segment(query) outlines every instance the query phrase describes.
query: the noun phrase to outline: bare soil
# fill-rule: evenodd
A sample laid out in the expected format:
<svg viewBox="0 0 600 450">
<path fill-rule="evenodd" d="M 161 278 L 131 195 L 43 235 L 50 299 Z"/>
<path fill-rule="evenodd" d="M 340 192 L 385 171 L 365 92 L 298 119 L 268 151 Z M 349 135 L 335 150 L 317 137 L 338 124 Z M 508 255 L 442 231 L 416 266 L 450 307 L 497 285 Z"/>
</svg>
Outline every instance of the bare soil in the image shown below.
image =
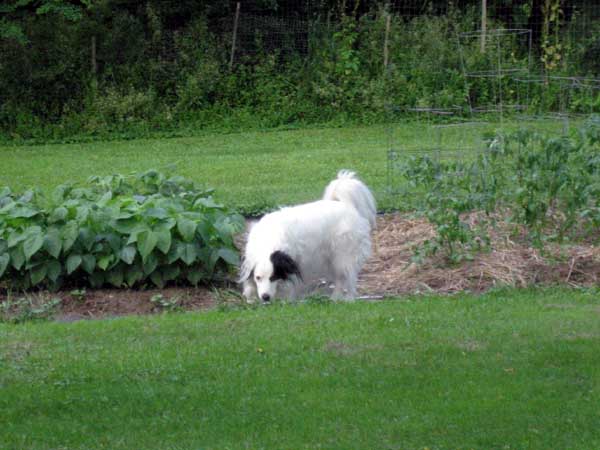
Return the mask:
<svg viewBox="0 0 600 450">
<path fill-rule="evenodd" d="M 378 217 L 377 228 L 374 234 L 374 248 L 373 255 L 364 268 L 359 279 L 359 294 L 365 298 L 378 298 L 403 294 L 428 293 L 483 292 L 495 286 L 510 286 L 521 287 L 544 284 L 558 284 L 574 286 L 597 286 L 600 278 L 600 249 L 589 243 L 574 245 L 547 245 L 543 252 L 528 245 L 524 239 L 520 241 L 513 236 L 514 232 L 500 227 L 493 232 L 490 251 L 477 254 L 473 260 L 456 265 L 449 264 L 443 254 L 432 257 L 417 265 L 413 262 L 414 248 L 434 236 L 434 230 L 425 219 L 417 219 L 401 214 L 387 214 Z M 60 292 L 56 293 L 37 293 L 38 298 L 61 298 L 60 312 L 56 316 L 57 320 L 68 321 L 161 312 L 171 308 L 188 310 L 207 309 L 223 303 L 240 301 L 234 284 L 227 287 L 169 288 L 144 290 L 110 289 Z M 238 236 L 237 245 L 242 248 L 246 236 Z M 0 302 L 7 296 L 0 295 Z"/>
</svg>

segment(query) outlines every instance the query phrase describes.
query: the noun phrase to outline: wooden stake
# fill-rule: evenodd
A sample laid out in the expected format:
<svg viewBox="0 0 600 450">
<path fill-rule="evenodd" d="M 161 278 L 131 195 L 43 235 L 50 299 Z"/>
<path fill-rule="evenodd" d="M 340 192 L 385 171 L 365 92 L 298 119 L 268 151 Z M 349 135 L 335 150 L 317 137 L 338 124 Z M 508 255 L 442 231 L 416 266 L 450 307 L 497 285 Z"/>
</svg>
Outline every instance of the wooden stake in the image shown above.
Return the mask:
<svg viewBox="0 0 600 450">
<path fill-rule="evenodd" d="M 391 16 L 388 11 L 386 14 L 386 21 L 385 36 L 384 43 L 383 56 L 384 74 L 387 69 L 388 64 L 389 60 L 389 51 L 388 47 L 389 41 L 389 36 L 391 21 Z"/>
<path fill-rule="evenodd" d="M 234 26 L 233 30 L 232 43 L 230 59 L 229 67 L 230 71 L 232 70 L 234 59 L 235 50 L 236 44 L 238 24 L 240 11 L 241 2 L 237 2 L 236 5 L 236 9 L 234 21 Z"/>
<path fill-rule="evenodd" d="M 481 53 L 485 53 L 486 47 L 486 43 L 487 21 L 487 0 L 482 0 L 482 5 L 481 28 Z"/>
<path fill-rule="evenodd" d="M 95 77 L 97 72 L 96 48 L 96 37 L 94 34 L 91 38 L 91 68 L 93 76 Z"/>
</svg>

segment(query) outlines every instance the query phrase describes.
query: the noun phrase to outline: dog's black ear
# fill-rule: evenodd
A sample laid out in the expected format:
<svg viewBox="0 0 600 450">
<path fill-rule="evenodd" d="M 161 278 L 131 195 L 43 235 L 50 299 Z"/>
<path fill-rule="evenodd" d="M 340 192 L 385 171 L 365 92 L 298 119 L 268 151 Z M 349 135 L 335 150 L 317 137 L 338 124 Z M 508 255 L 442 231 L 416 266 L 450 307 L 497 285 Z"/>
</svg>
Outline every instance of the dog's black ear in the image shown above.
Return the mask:
<svg viewBox="0 0 600 450">
<path fill-rule="evenodd" d="M 296 276 L 301 279 L 302 279 L 301 273 L 297 264 L 289 255 L 284 252 L 280 251 L 275 251 L 270 255 L 270 259 L 273 265 L 273 274 L 270 279 L 271 281 L 280 280 L 287 280 L 291 276 Z"/>
</svg>

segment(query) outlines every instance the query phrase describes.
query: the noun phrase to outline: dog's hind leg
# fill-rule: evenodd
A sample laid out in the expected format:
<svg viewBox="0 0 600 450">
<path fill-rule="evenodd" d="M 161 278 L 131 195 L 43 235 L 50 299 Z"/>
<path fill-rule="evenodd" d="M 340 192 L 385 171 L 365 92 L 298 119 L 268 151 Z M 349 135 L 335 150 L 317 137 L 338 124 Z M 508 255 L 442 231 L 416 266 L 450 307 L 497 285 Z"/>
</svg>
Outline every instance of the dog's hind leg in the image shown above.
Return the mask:
<svg viewBox="0 0 600 450">
<path fill-rule="evenodd" d="M 335 277 L 335 286 L 331 297 L 336 300 L 343 299 L 347 299 L 347 300 L 356 298 L 356 288 L 357 278 L 355 274 L 356 272 L 350 266 L 341 270 L 336 270 Z"/>
</svg>

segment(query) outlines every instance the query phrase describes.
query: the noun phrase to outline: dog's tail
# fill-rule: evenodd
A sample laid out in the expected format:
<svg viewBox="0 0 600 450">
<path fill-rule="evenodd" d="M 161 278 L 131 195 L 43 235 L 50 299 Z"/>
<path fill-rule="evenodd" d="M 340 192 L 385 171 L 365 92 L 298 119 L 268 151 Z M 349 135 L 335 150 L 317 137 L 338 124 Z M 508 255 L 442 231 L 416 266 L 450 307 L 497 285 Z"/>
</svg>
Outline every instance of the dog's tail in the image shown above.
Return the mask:
<svg viewBox="0 0 600 450">
<path fill-rule="evenodd" d="M 376 205 L 374 197 L 366 185 L 358 179 L 355 172 L 345 170 L 341 170 L 338 174 L 336 179 L 330 182 L 325 191 L 323 199 L 343 202 L 351 205 L 369 222 L 372 229 L 375 229 L 376 217 Z"/>
</svg>

